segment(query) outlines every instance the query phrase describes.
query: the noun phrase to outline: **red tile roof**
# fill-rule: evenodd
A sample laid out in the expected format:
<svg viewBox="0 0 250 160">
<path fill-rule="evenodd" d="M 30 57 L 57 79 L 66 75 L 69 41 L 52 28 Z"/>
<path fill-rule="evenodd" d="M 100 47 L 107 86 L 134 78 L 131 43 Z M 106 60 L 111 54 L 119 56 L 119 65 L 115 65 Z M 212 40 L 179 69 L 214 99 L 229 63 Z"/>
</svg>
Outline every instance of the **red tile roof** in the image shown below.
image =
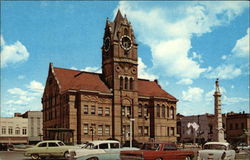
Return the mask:
<svg viewBox="0 0 250 160">
<path fill-rule="evenodd" d="M 155 96 L 153 97 L 159 97 L 168 98 L 168 99 L 176 101 L 177 99 L 173 96 L 168 93 L 161 88 L 160 85 L 156 84 L 158 83 L 154 81 L 145 80 L 141 79 L 138 79 L 138 92 L 139 96 L 151 97 Z"/>
<path fill-rule="evenodd" d="M 110 89 L 106 86 L 104 82 L 100 79 L 101 74 L 85 72 L 83 71 L 72 70 L 68 69 L 58 68 L 54 67 L 54 72 L 58 81 L 59 81 L 59 85 L 61 86 L 60 90 L 61 92 L 64 91 L 72 89 L 73 90 L 84 90 L 97 91 L 105 93 L 111 93 Z"/>
<path fill-rule="evenodd" d="M 60 92 L 62 92 L 68 90 L 83 90 L 98 91 L 104 93 L 111 93 L 111 91 L 108 87 L 102 80 L 101 78 L 102 74 L 93 73 L 82 71 L 53 67 L 54 71 L 56 77 L 59 82 L 60 87 L 61 85 Z M 161 88 L 155 81 L 144 80 L 142 79 L 138 79 L 138 94 L 139 96 L 150 97 L 161 97 L 176 101 L 177 99 L 162 89 Z"/>
</svg>

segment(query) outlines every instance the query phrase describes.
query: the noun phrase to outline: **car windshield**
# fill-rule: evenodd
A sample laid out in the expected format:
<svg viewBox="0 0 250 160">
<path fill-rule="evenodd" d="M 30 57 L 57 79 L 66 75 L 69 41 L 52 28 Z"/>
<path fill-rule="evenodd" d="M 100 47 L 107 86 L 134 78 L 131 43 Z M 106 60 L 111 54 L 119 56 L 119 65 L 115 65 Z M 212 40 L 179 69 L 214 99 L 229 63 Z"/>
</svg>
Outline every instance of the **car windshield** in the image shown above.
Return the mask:
<svg viewBox="0 0 250 160">
<path fill-rule="evenodd" d="M 66 145 L 62 142 L 58 142 L 59 146 L 63 146 Z"/>
<path fill-rule="evenodd" d="M 208 145 L 204 145 L 204 149 L 212 149 L 221 150 L 225 150 L 228 148 L 224 145 L 220 144 L 206 144 Z"/>
<path fill-rule="evenodd" d="M 140 148 L 143 150 L 159 150 L 159 144 L 150 143 L 147 143 L 143 144 L 144 145 Z"/>
<path fill-rule="evenodd" d="M 92 143 L 87 143 L 85 147 L 83 148 L 88 149 L 93 149 L 94 144 Z"/>
</svg>

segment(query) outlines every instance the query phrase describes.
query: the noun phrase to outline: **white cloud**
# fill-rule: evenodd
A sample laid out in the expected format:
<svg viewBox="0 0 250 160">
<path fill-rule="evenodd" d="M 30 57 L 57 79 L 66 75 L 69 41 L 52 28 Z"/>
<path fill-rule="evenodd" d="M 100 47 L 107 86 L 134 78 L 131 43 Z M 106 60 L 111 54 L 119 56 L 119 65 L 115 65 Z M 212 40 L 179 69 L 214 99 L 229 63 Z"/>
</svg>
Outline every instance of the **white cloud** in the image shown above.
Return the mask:
<svg viewBox="0 0 250 160">
<path fill-rule="evenodd" d="M 147 45 L 151 48 L 153 61 L 153 69 L 159 71 L 159 67 L 163 72 L 163 74 L 180 78 L 187 78 L 192 79 L 199 78 L 200 74 L 206 71 L 206 68 L 202 67 L 198 64 L 203 62 L 199 59 L 197 54 L 190 58 L 188 54 L 192 47 L 191 43 L 191 39 L 193 35 L 199 36 L 205 33 L 211 32 L 214 27 L 227 24 L 241 13 L 244 9 L 248 7 L 248 3 L 234 2 L 186 2 L 176 3 L 177 5 L 173 7 L 169 2 L 162 2 L 161 5 L 155 5 L 151 4 L 149 9 L 143 2 L 120 1 L 118 7 L 123 13 L 127 14 L 128 19 L 132 22 L 134 28 L 138 34 L 137 39 L 142 43 Z"/>
<path fill-rule="evenodd" d="M 26 88 L 25 89 L 17 88 L 12 88 L 7 90 L 7 91 L 10 95 L 7 101 L 4 102 L 4 104 L 8 106 L 8 107 L 4 107 L 2 110 L 7 113 L 16 111 L 19 112 L 24 112 L 28 110 L 41 110 L 41 97 L 43 92 L 44 86 L 39 82 L 34 80 L 29 83 L 30 84 L 25 85 Z M 11 110 L 7 108 L 10 107 L 11 107 Z"/>
<path fill-rule="evenodd" d="M 8 93 L 15 95 L 27 95 L 28 92 L 23 90 L 19 88 L 11 88 L 13 89 L 8 89 Z"/>
<path fill-rule="evenodd" d="M 221 65 L 216 68 L 208 73 L 204 76 L 210 79 L 220 78 L 221 79 L 232 79 L 239 76 L 242 73 L 240 68 L 236 68 L 234 65 L 231 64 L 227 65 Z"/>
<path fill-rule="evenodd" d="M 16 78 L 20 79 L 24 79 L 25 77 L 25 75 L 18 75 L 18 77 Z"/>
<path fill-rule="evenodd" d="M 231 89 L 235 88 L 235 86 L 233 85 L 231 85 Z"/>
<path fill-rule="evenodd" d="M 143 63 L 141 58 L 139 56 L 138 58 L 138 77 L 140 78 L 152 80 L 158 79 L 158 76 L 150 73 L 149 72 L 146 65 Z"/>
<path fill-rule="evenodd" d="M 20 62 L 26 61 L 28 59 L 29 55 L 29 53 L 26 48 L 22 43 L 18 41 L 11 45 L 6 45 L 6 41 L 5 43 L 3 36 L 1 34 L 1 67 L 5 67 L 9 65 L 10 64 L 14 64 Z"/>
<path fill-rule="evenodd" d="M 247 34 L 242 38 L 238 40 L 237 41 L 233 49 L 232 48 L 232 53 L 236 54 L 235 55 L 235 56 L 240 57 L 249 57 L 249 35 L 250 37 L 249 32 L 250 28 L 247 29 Z"/>
<path fill-rule="evenodd" d="M 223 97 L 222 104 L 227 104 L 227 105 L 240 103 L 241 102 L 247 102 L 250 100 L 248 98 L 236 97 L 227 97 L 225 94 Z"/>
<path fill-rule="evenodd" d="M 102 71 L 100 67 L 86 67 L 82 69 L 77 69 L 76 67 L 72 67 L 69 69 L 76 70 L 84 71 L 88 72 L 101 73 L 102 73 Z"/>
<path fill-rule="evenodd" d="M 32 80 L 28 86 L 27 84 L 27 88 L 31 91 L 35 92 L 42 93 L 44 89 L 44 86 L 42 85 L 43 84 L 37 81 L 33 80 L 33 82 Z"/>
<path fill-rule="evenodd" d="M 193 87 L 189 87 L 187 91 L 182 91 L 182 100 L 185 101 L 201 101 L 202 99 L 204 90 L 200 88 L 196 87 L 192 88 Z"/>
<path fill-rule="evenodd" d="M 181 84 L 188 85 L 193 83 L 192 79 L 182 79 L 179 81 L 175 83 L 177 84 Z"/>
<path fill-rule="evenodd" d="M 226 60 L 227 58 L 226 54 L 225 56 L 224 54 L 221 58 L 222 60 Z"/>
</svg>

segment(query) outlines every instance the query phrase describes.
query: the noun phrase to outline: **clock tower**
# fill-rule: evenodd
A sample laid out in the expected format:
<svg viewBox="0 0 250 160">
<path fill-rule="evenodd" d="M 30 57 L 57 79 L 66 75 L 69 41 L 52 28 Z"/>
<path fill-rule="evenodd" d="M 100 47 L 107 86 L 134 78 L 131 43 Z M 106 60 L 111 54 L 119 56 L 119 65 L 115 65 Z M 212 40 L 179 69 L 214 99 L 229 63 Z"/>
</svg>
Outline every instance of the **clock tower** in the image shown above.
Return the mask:
<svg viewBox="0 0 250 160">
<path fill-rule="evenodd" d="M 121 141 L 126 140 L 127 135 L 127 131 L 129 127 L 129 120 L 137 116 L 138 103 L 137 82 L 138 76 L 137 65 L 138 65 L 137 61 L 138 57 L 137 52 L 137 45 L 135 41 L 135 38 L 131 24 L 126 17 L 127 16 L 123 17 L 119 9 L 113 23 L 112 21 L 111 23 L 107 18 L 106 23 L 105 31 L 103 39 L 102 56 L 102 70 L 104 81 L 113 92 L 113 123 L 112 129 L 114 137 L 112 138 L 120 139 Z M 132 127 L 137 127 L 134 123 Z M 136 131 L 133 132 L 136 134 Z"/>
</svg>

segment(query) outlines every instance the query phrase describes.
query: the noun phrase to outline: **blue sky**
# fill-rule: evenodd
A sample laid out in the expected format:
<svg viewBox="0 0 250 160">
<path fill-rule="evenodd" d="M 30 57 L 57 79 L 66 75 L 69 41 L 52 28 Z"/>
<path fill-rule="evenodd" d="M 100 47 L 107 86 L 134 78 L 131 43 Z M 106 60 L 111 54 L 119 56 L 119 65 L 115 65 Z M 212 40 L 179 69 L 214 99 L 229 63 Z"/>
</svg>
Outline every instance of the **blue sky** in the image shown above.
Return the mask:
<svg viewBox="0 0 250 160">
<path fill-rule="evenodd" d="M 119 7 L 122 13 L 126 14 L 133 27 L 139 46 L 138 52 L 139 58 L 139 77 L 153 80 L 157 78 L 164 89 L 178 99 L 177 112 L 186 115 L 213 113 L 213 102 L 214 84 L 216 77 L 220 78 L 220 84 L 223 95 L 222 100 L 222 112 L 228 112 L 232 111 L 236 112 L 249 111 L 249 3 L 229 1 L 223 2 L 193 2 L 189 1 L 163 2 L 108 1 L 104 2 L 98 1 L 94 2 L 82 1 L 62 1 L 12 2 L 2 1 L 1 6 L 1 116 L 12 116 L 14 112 L 24 112 L 28 110 L 41 110 L 41 97 L 48 72 L 49 62 L 53 62 L 54 66 L 95 72 L 100 72 L 101 66 L 101 49 L 106 17 L 113 19 Z"/>
</svg>

